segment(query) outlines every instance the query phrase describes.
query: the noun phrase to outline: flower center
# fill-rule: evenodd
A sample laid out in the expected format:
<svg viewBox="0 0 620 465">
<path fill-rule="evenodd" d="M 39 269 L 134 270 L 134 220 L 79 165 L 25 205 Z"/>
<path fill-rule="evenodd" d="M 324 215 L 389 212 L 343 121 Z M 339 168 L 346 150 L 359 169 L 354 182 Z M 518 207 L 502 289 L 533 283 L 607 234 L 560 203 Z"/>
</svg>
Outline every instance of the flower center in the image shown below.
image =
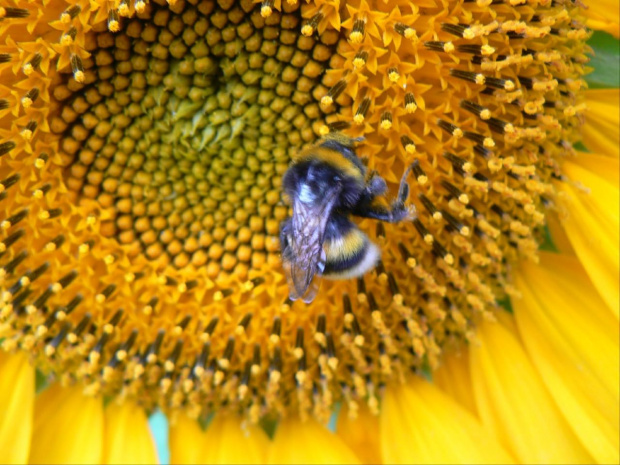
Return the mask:
<svg viewBox="0 0 620 465">
<path fill-rule="evenodd" d="M 330 46 L 298 33 L 302 20 L 297 6 L 286 13 L 263 18 L 252 3 L 219 2 L 184 6 L 153 5 L 115 34 L 106 29 L 92 37 L 90 67 L 84 67 L 89 83 L 72 91 L 66 84 L 59 91 L 67 110 L 54 119 L 53 130 L 64 135 L 63 149 L 74 157 L 65 179 L 76 203 L 87 206 L 91 198 L 108 214 L 101 231 L 104 236 L 116 238 L 132 256 L 143 254 L 163 269 L 169 262 L 179 269 L 190 264 L 205 268 L 210 279 L 231 271 L 245 279 L 249 269 L 259 269 L 266 263 L 277 263 L 279 222 L 287 216 L 287 208 L 280 200 L 280 183 L 293 151 L 316 138 L 311 126 L 324 114 L 311 94 L 318 86 L 317 79 L 333 52 L 334 34 Z"/>
<path fill-rule="evenodd" d="M 5 350 L 28 350 L 43 372 L 60 376 L 65 383 L 82 382 L 90 394 L 131 396 L 149 408 L 184 409 L 197 417 L 225 407 L 246 413 L 252 421 L 293 410 L 326 419 L 335 402 L 347 402 L 353 413 L 361 401 L 376 411 L 382 386 L 410 372 L 437 366 L 441 349 L 472 337 L 479 318 L 492 318 L 498 300 L 511 293 L 510 268 L 518 257 L 535 258 L 546 207 L 554 206 L 551 178 L 561 176 L 559 160 L 570 152 L 577 135 L 586 32 L 575 19 L 579 7 L 541 0 L 536 7 L 483 0 L 460 2 L 452 8 L 360 3 L 337 9 L 330 3 L 284 4 L 279 12 L 273 2 L 179 0 L 126 3 L 108 11 L 108 2 L 86 13 L 75 5 L 49 21 L 59 30 L 53 54 L 33 38 L 25 53 L 0 55 L 0 72 L 9 75 L 18 95 L 16 129 L 0 147 L 3 160 L 0 193 L 0 332 Z M 383 252 L 376 270 L 355 280 L 324 283 L 314 303 L 290 302 L 279 258 L 278 230 L 290 211 L 280 198 L 280 180 L 293 154 L 335 128 L 366 138 L 358 152 L 393 188 L 407 166 L 412 166 L 410 202 L 417 207 L 414 223 L 389 225 L 365 220 L 359 223 Z M 39 17 L 33 11 L 11 11 L 7 22 Z M 10 108 L 12 100 L 0 99 L 0 112 Z"/>
</svg>

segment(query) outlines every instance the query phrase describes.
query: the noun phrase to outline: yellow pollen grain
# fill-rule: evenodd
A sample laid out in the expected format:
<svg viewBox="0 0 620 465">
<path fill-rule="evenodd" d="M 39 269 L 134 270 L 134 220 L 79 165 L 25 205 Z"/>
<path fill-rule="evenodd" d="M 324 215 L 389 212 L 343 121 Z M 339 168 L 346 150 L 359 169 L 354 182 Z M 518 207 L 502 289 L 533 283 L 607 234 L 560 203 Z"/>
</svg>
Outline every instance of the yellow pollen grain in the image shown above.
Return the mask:
<svg viewBox="0 0 620 465">
<path fill-rule="evenodd" d="M 361 43 L 364 37 L 362 33 L 358 31 L 354 31 L 349 35 L 349 39 L 352 43 L 357 44 Z"/>
<path fill-rule="evenodd" d="M 451 42 L 446 42 L 443 47 L 444 52 L 449 53 L 451 53 L 455 51 L 455 47 L 453 43 Z"/>
</svg>

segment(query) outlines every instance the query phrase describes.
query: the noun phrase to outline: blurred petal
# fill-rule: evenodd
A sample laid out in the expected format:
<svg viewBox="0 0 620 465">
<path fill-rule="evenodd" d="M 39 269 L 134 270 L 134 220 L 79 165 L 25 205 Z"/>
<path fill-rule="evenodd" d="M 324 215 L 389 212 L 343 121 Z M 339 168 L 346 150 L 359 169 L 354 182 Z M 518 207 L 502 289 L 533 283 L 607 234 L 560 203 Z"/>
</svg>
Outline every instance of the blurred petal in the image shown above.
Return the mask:
<svg viewBox="0 0 620 465">
<path fill-rule="evenodd" d="M 554 246 L 557 250 L 559 252 L 566 255 L 575 255 L 575 252 L 558 215 L 555 211 L 548 210 L 545 214 L 547 226 Z"/>
<path fill-rule="evenodd" d="M 597 0 L 587 2 L 587 7 L 583 9 L 583 13 L 588 19 L 586 23 L 587 26 L 593 29 L 606 31 L 613 35 L 617 38 L 620 37 L 620 15 L 617 0 Z"/>
<path fill-rule="evenodd" d="M 362 404 L 356 411 L 357 416 L 352 418 L 348 407 L 344 406 L 338 414 L 338 420 L 336 429 L 336 433 L 345 443 L 350 449 L 354 451 L 362 463 L 375 464 L 381 462 L 381 455 L 379 437 L 379 418 L 371 413 L 366 405 Z"/>
<path fill-rule="evenodd" d="M 29 364 L 25 353 L 9 354 L 0 349 L 0 463 L 7 464 L 26 463 L 30 447 L 33 418 L 33 411 L 35 392 L 35 368 Z"/>
<path fill-rule="evenodd" d="M 241 418 L 234 415 L 219 414 L 214 417 L 205 432 L 196 420 L 180 414 L 171 428 L 170 438 L 171 464 L 192 464 L 196 463 L 213 464 L 260 464 L 265 463 L 265 457 L 269 443 L 269 439 L 260 427 L 246 424 Z"/>
<path fill-rule="evenodd" d="M 463 346 L 457 351 L 450 351 L 444 352 L 441 361 L 441 365 L 437 370 L 433 372 L 433 383 L 454 399 L 474 415 L 477 415 L 475 400 L 472 388 L 469 364 L 469 350 L 467 346 Z"/>
<path fill-rule="evenodd" d="M 269 441 L 265 433 L 260 427 L 246 424 L 238 417 L 230 415 L 221 414 L 216 415 L 206 431 L 203 443 L 201 462 L 219 464 L 241 464 L 264 463 Z"/>
<path fill-rule="evenodd" d="M 286 418 L 278 425 L 274 439 L 268 454 L 268 464 L 321 464 L 325 463 L 336 464 L 357 464 L 361 462 L 350 448 L 337 436 L 313 419 L 302 421 L 298 418 Z"/>
<path fill-rule="evenodd" d="M 81 386 L 77 386 L 65 388 L 56 383 L 37 396 L 35 403 L 33 435 L 34 440 L 30 449 L 29 463 L 59 464 L 63 463 L 78 464 L 86 464 L 101 463 L 103 456 L 103 407 L 101 399 L 83 395 Z"/>
<path fill-rule="evenodd" d="M 149 429 L 148 419 L 143 409 L 137 405 L 130 402 L 126 402 L 120 406 L 113 402 L 105 407 L 105 422 L 104 463 L 113 464 L 131 463 L 136 464 L 149 464 L 158 463 L 155 445 Z"/>
<path fill-rule="evenodd" d="M 383 459 L 384 463 L 442 463 L 483 464 L 481 463 L 503 464 L 514 463 L 512 458 L 472 415 L 436 387 L 422 379 L 416 377 L 406 384 L 390 387 L 385 394 L 381 414 L 381 439 Z"/>
<path fill-rule="evenodd" d="M 495 434 L 498 440 L 523 463 L 591 463 L 592 459 L 580 443 L 561 414 L 517 339 L 512 332 L 499 323 L 481 322 L 478 333 L 480 344 L 471 347 L 471 363 L 472 379 L 477 406 L 483 425 Z"/>
<path fill-rule="evenodd" d="M 620 348 L 617 322 L 605 308 L 605 304 L 591 285 L 587 276 L 577 259 L 553 254 L 541 254 L 541 265 L 524 263 L 517 276 L 516 283 L 524 298 L 514 300 L 515 316 L 526 349 L 557 405 L 581 441 L 598 463 L 618 463 L 620 459 L 620 385 Z"/>
<path fill-rule="evenodd" d="M 175 422 L 170 427 L 170 460 L 171 464 L 194 464 L 199 463 L 202 451 L 201 446 L 205 439 L 205 432 L 201 427 L 197 420 L 184 415 L 178 415 Z"/>
<path fill-rule="evenodd" d="M 566 182 L 557 184 L 558 188 L 563 194 L 566 200 L 564 204 L 568 213 L 563 220 L 563 225 L 579 259 L 582 263 L 594 285 L 618 319 L 620 309 L 620 247 L 620 192 L 618 186 L 619 163 L 617 159 L 589 154 L 585 154 L 572 161 L 563 163 L 563 170 L 572 181 L 578 182 L 589 189 L 589 193 Z"/>
<path fill-rule="evenodd" d="M 620 149 L 620 89 L 596 89 L 585 91 L 587 107 L 586 118 L 586 123 L 582 128 L 583 142 L 589 151 L 612 157 L 618 157 Z"/>
</svg>

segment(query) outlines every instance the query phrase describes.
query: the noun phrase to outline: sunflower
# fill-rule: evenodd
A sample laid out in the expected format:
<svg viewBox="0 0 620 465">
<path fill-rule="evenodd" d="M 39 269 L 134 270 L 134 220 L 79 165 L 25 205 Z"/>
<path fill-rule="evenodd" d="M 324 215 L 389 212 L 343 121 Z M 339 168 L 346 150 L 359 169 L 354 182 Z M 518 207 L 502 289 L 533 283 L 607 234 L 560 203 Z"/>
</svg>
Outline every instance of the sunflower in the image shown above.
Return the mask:
<svg viewBox="0 0 620 465">
<path fill-rule="evenodd" d="M 148 416 L 165 414 L 171 463 L 594 463 L 619 462 L 619 306 L 618 78 L 605 67 L 589 68 L 591 26 L 618 35 L 618 21 L 601 1 L 588 5 L 566 0 L 295 1 L 173 0 L 46 1 L 41 4 L 16 0 L 0 9 L 0 461 L 10 463 L 151 463 L 169 458 L 156 452 Z M 363 219 L 359 224 L 383 250 L 375 271 L 355 280 L 325 283 L 312 305 L 290 301 L 279 257 L 278 225 L 291 213 L 281 197 L 281 177 L 297 152 L 333 130 L 364 138 L 357 153 L 395 189 L 406 166 L 412 166 L 410 200 L 418 216 L 408 224 L 385 225 Z M 591 44 L 607 43 L 617 58 L 617 41 L 597 31 Z"/>
</svg>

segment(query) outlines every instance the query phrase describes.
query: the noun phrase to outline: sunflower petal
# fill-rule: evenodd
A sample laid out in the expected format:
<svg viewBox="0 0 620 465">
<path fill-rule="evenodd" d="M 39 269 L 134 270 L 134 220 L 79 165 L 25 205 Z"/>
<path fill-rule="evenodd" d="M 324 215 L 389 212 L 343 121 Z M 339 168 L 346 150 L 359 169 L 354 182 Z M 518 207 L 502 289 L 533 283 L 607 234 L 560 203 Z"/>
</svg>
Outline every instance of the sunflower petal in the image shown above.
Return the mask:
<svg viewBox="0 0 620 465">
<path fill-rule="evenodd" d="M 618 463 L 620 459 L 620 386 L 620 348 L 617 322 L 605 309 L 605 305 L 589 282 L 588 278 L 577 259 L 553 254 L 541 254 L 541 265 L 523 263 L 515 281 L 524 298 L 513 302 L 516 321 L 526 349 L 557 405 L 583 444 L 598 463 Z"/>
<path fill-rule="evenodd" d="M 480 424 L 472 415 L 433 385 L 419 378 L 415 378 L 408 384 L 390 387 L 385 395 L 381 415 L 381 438 L 383 459 L 385 463 L 461 463 L 465 464 L 500 463 L 504 464 L 513 463 L 513 459 Z"/>
<path fill-rule="evenodd" d="M 620 148 L 620 89 L 594 89 L 585 92 L 587 106 L 588 110 L 586 114 L 586 123 L 582 128 L 583 141 L 586 147 L 592 152 L 613 157 L 618 157 Z"/>
<path fill-rule="evenodd" d="M 367 406 L 363 404 L 356 411 L 356 418 L 351 417 L 349 408 L 345 405 L 338 414 L 338 420 L 336 428 L 336 433 L 345 443 L 352 450 L 357 454 L 362 463 L 372 464 L 381 462 L 381 457 L 379 437 L 379 418 L 371 413 Z"/>
<path fill-rule="evenodd" d="M 133 403 L 127 402 L 121 405 L 110 403 L 105 409 L 105 423 L 104 464 L 121 464 L 125 463 L 142 464 L 149 464 L 158 463 L 155 445 L 148 426 L 148 419 L 143 409 Z"/>
<path fill-rule="evenodd" d="M 208 428 L 204 437 L 202 463 L 239 464 L 265 463 L 265 456 L 269 441 L 264 431 L 257 426 L 248 425 L 242 422 L 238 417 L 220 414 L 215 416 Z"/>
<path fill-rule="evenodd" d="M 27 357 L 24 353 L 10 354 L 0 350 L 0 464 L 26 463 L 30 446 L 33 418 L 33 411 L 35 391 L 35 369 L 28 362 Z"/>
<path fill-rule="evenodd" d="M 200 463 L 202 449 L 201 446 L 205 438 L 205 432 L 201 427 L 197 420 L 190 418 L 185 415 L 178 415 L 175 422 L 170 426 L 170 463 L 182 465 L 183 464 L 193 464 Z"/>
<path fill-rule="evenodd" d="M 180 464 L 200 463 L 219 464 L 260 464 L 265 463 L 265 456 L 269 441 L 265 433 L 259 427 L 244 424 L 238 416 L 220 414 L 215 416 L 205 431 L 200 426 L 197 420 L 181 415 L 177 418 L 175 424 L 171 427 L 170 438 L 171 463 Z"/>
<path fill-rule="evenodd" d="M 562 224 L 557 212 L 549 211 L 545 213 L 546 223 L 555 251 L 567 255 L 575 255 L 575 252 Z"/>
<path fill-rule="evenodd" d="M 592 459 L 580 443 L 561 414 L 517 339 L 512 332 L 499 323 L 482 322 L 477 333 L 481 344 L 471 347 L 471 362 L 472 380 L 478 410 L 483 424 L 494 433 L 498 440 L 523 463 L 591 463 Z"/>
<path fill-rule="evenodd" d="M 456 351 L 445 352 L 442 356 L 442 363 L 440 367 L 433 372 L 433 383 L 473 414 L 477 415 L 475 400 L 472 389 L 471 378 L 469 366 L 469 359 L 468 348 L 465 346 Z"/>
<path fill-rule="evenodd" d="M 103 456 L 103 440 L 104 432 L 103 407 L 101 399 L 83 395 L 82 388 L 77 386 L 65 388 L 56 383 L 37 396 L 35 404 L 33 435 L 36 439 L 31 445 L 29 463 L 44 463 L 53 464 L 60 463 L 83 464 L 101 463 Z"/>
<path fill-rule="evenodd" d="M 592 29 L 601 30 L 608 32 L 617 38 L 620 37 L 620 15 L 618 11 L 618 5 L 617 0 L 597 0 L 595 1 L 587 2 L 587 8 L 583 9 L 583 14 L 588 18 L 586 25 Z"/>
<path fill-rule="evenodd" d="M 298 418 L 286 418 L 278 426 L 274 440 L 269 450 L 267 462 L 271 464 L 321 464 L 325 463 L 338 464 L 354 464 L 361 463 L 352 450 L 337 436 L 313 419 L 302 421 Z"/>
<path fill-rule="evenodd" d="M 619 159 L 585 154 L 574 161 L 563 163 L 563 170 L 571 180 L 578 181 L 589 189 L 590 193 L 585 192 L 567 183 L 559 183 L 558 187 L 566 197 L 565 205 L 568 213 L 563 220 L 563 225 L 576 253 L 598 291 L 617 318 L 620 312 L 619 294 L 620 290 L 620 248 L 620 224 L 619 213 L 620 207 L 618 181 Z"/>
</svg>

